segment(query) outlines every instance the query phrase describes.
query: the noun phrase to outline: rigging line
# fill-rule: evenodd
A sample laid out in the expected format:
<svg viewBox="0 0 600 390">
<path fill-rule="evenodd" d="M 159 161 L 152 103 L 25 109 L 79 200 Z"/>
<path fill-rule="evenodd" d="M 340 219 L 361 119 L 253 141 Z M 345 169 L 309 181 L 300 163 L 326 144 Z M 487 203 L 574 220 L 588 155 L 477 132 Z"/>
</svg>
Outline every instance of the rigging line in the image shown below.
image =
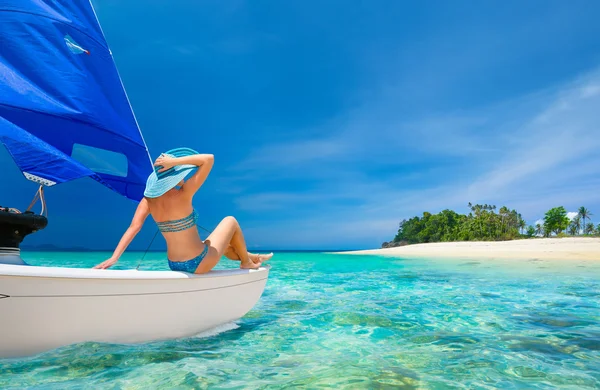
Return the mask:
<svg viewBox="0 0 600 390">
<path fill-rule="evenodd" d="M 28 208 L 24 211 L 27 212 L 31 211 L 33 206 L 35 205 L 38 200 L 41 202 L 41 211 L 39 215 L 46 216 L 47 216 L 47 209 L 44 194 L 44 186 L 42 185 L 41 184 Z"/>
<path fill-rule="evenodd" d="M 47 210 L 44 192 L 44 188 L 42 184 L 39 189 L 39 195 L 41 203 L 41 210 L 40 215 L 47 217 L 48 212 Z"/>
<path fill-rule="evenodd" d="M 136 270 L 138 270 L 144 258 L 151 246 L 159 231 L 158 229 L 157 229 L 150 243 L 147 248 L 142 257 L 138 263 Z"/>
<path fill-rule="evenodd" d="M 212 232 L 207 229 L 199 225 L 197 225 L 197 226 L 205 231 L 210 234 Z"/>
<path fill-rule="evenodd" d="M 31 210 L 32 208 L 35 204 L 39 198 L 40 194 L 40 188 L 42 188 L 42 185 L 40 185 L 40 186 L 36 192 L 34 197 L 30 204 L 26 210 L 26 212 Z"/>
</svg>

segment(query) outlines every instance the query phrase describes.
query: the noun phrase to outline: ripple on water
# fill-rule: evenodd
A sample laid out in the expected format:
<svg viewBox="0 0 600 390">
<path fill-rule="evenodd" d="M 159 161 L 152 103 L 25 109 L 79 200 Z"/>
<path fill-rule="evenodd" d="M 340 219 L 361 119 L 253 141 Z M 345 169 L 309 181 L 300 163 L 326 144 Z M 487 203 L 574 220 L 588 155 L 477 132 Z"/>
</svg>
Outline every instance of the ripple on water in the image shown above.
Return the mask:
<svg viewBox="0 0 600 390">
<path fill-rule="evenodd" d="M 516 320 L 528 323 L 529 324 L 540 327 L 554 329 L 559 329 L 585 326 L 593 324 L 593 322 L 589 320 L 583 319 L 575 315 L 570 315 L 564 314 L 561 316 L 552 316 L 546 313 L 533 313 L 529 315 L 518 315 L 514 317 Z"/>
<path fill-rule="evenodd" d="M 510 350 L 525 353 L 542 354 L 553 359 L 562 359 L 567 357 L 575 351 L 575 348 L 565 345 L 562 341 L 545 337 L 505 336 L 501 338 L 507 343 Z"/>
<path fill-rule="evenodd" d="M 481 263 L 477 261 L 468 261 L 470 262 L 466 262 L 458 264 L 458 266 L 465 267 L 471 267 L 480 265 Z"/>
</svg>

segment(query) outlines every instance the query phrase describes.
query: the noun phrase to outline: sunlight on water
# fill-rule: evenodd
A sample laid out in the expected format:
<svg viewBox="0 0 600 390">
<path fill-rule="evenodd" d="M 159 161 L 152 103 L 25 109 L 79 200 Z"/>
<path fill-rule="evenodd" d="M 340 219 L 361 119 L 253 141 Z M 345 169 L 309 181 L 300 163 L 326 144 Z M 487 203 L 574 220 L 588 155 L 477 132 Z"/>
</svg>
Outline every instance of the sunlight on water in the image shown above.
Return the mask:
<svg viewBox="0 0 600 390">
<path fill-rule="evenodd" d="M 242 319 L 192 338 L 139 345 L 119 345 L 87 343 L 65 347 L 25 359 L 5 360 L 0 363 L 0 388 L 70 388 L 93 387 L 133 389 L 160 388 L 222 388 L 301 387 L 442 389 L 449 388 L 600 388 L 600 263 L 532 261 L 513 262 L 497 261 L 402 259 L 324 254 L 279 253 L 271 262 L 272 268 L 265 293 L 255 308 Z M 105 259 L 106 253 L 25 253 L 25 259 L 34 265 L 91 266 Z M 167 269 L 163 254 L 149 253 L 140 269 Z M 141 254 L 127 255 L 119 264 L 119 268 L 135 268 Z M 234 262 L 224 263 L 219 267 L 233 267 Z"/>
</svg>

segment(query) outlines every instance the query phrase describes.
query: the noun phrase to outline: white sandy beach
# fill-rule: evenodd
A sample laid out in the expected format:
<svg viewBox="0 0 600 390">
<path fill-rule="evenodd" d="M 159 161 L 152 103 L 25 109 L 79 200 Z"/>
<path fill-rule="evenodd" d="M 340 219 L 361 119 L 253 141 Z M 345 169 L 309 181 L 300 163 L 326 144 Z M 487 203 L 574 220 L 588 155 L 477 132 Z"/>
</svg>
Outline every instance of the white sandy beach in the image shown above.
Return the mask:
<svg viewBox="0 0 600 390">
<path fill-rule="evenodd" d="M 496 242 L 453 242 L 418 244 L 392 248 L 342 252 L 337 253 L 364 255 L 371 255 L 401 257 L 461 258 L 496 259 L 528 259 L 551 260 L 600 260 L 600 238 L 568 237 L 570 238 L 548 238 L 530 239 Z"/>
</svg>

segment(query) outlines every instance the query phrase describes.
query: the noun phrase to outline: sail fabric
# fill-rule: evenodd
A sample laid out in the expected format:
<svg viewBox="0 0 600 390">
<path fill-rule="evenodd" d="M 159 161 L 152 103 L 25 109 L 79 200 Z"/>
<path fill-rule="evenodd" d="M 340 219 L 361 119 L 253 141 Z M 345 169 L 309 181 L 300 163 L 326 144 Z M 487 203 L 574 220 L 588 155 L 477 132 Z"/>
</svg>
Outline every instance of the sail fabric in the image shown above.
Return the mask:
<svg viewBox="0 0 600 390">
<path fill-rule="evenodd" d="M 93 177 L 97 174 L 52 146 L 4 119 L 0 117 L 0 140 L 6 147 L 19 168 L 28 179 L 47 186 L 51 186 L 83 177 Z"/>
<path fill-rule="evenodd" d="M 0 119 L 0 131 L 4 132 L 3 142 L 22 171 L 58 183 L 88 175 L 130 199 L 138 200 L 142 198 L 147 177 L 153 170 L 148 151 L 134 116 L 109 49 L 91 4 L 82 0 L 29 0 L 0 0 Z M 34 138 L 26 148 L 22 142 L 28 133 Z M 31 172 L 31 167 L 36 167 L 35 174 L 22 170 L 26 166 Z M 50 154 L 61 158 L 48 160 Z"/>
</svg>

